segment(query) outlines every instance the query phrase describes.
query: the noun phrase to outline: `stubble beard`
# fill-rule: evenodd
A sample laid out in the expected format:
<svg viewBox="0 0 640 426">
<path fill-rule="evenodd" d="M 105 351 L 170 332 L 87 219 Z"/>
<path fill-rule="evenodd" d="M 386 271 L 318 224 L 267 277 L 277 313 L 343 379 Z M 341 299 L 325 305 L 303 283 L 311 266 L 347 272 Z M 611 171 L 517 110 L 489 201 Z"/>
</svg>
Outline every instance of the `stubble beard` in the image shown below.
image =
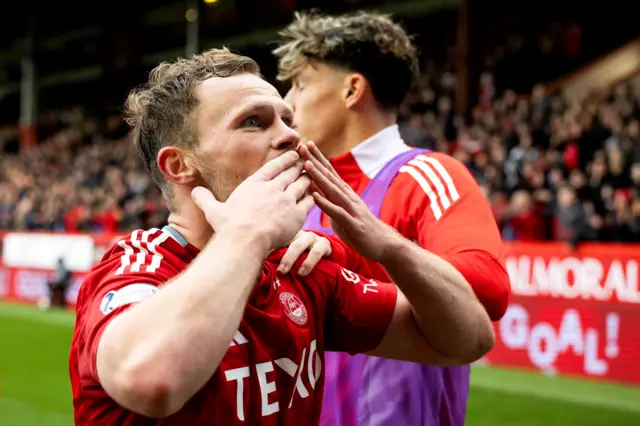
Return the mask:
<svg viewBox="0 0 640 426">
<path fill-rule="evenodd" d="M 211 191 L 218 201 L 225 202 L 240 183 L 242 183 L 245 179 L 237 169 L 226 167 L 215 161 L 208 161 L 207 163 L 201 162 L 199 169 L 201 174 L 204 186 Z"/>
</svg>

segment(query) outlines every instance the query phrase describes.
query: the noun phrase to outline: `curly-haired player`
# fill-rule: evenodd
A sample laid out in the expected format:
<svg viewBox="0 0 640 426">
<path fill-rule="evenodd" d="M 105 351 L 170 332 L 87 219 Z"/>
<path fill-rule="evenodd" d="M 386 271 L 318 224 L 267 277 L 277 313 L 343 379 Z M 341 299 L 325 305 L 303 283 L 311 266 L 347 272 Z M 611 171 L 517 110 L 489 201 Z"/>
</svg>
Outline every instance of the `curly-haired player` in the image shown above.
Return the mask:
<svg viewBox="0 0 640 426">
<path fill-rule="evenodd" d="M 494 321 L 505 313 L 510 286 L 503 262 L 500 236 L 488 204 L 478 186 L 463 164 L 445 154 L 412 149 L 404 143 L 396 125 L 400 106 L 410 89 L 417 72 L 416 49 L 404 29 L 387 15 L 361 12 L 338 17 L 312 13 L 298 13 L 293 22 L 281 32 L 282 40 L 273 53 L 279 58 L 279 78 L 292 83 L 285 99 L 293 106 L 295 126 L 303 140 L 313 140 L 343 179 L 359 194 L 375 214 L 398 231 L 408 240 L 417 242 L 427 256 L 406 262 L 423 271 L 431 286 L 451 291 L 450 298 L 455 299 L 456 288 L 442 275 L 434 272 L 434 264 L 445 261 L 449 274 L 457 273 L 458 283 L 472 289 Z M 326 426 L 384 426 L 463 426 L 469 386 L 469 366 L 439 368 L 369 357 L 327 353 L 325 394 L 321 425 Z M 430 310 L 433 320 L 424 335 L 445 354 L 467 344 L 465 333 L 461 332 L 460 313 L 445 304 L 433 303 Z M 327 219 L 314 207 L 304 227 L 331 233 Z M 385 280 L 385 270 L 377 277 Z"/>
</svg>

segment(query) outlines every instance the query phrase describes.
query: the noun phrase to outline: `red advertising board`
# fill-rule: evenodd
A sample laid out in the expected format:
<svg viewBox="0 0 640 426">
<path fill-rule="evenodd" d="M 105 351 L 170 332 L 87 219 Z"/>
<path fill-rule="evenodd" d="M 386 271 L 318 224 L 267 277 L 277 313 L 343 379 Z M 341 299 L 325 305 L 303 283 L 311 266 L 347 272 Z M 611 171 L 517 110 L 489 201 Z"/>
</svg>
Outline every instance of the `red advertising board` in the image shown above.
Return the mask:
<svg viewBox="0 0 640 426">
<path fill-rule="evenodd" d="M 48 283 L 53 276 L 53 271 L 25 268 L 10 268 L 0 266 L 0 299 L 24 303 L 37 303 L 44 296 L 49 296 Z M 84 274 L 80 273 L 74 273 L 71 286 L 66 294 L 67 303 L 71 306 L 75 306 L 78 291 Z"/>
<path fill-rule="evenodd" d="M 49 296 L 48 284 L 49 280 L 53 278 L 54 271 L 50 270 L 35 268 L 13 267 L 9 267 L 2 263 L 0 257 L 0 300 L 6 300 L 23 303 L 36 303 L 44 296 Z M 91 235 L 94 242 L 94 252 L 92 254 L 96 260 L 99 260 L 106 250 L 119 236 L 117 235 L 100 233 Z M 67 292 L 66 299 L 70 306 L 75 306 L 78 290 L 85 274 L 82 272 L 74 272 L 71 286 Z M 0 233 L 0 241 L 1 241 L 6 233 Z M 39 235 L 48 235 L 45 233 L 36 233 Z"/>
<path fill-rule="evenodd" d="M 553 243 L 543 244 L 512 243 L 508 246 L 507 265 L 512 285 L 512 294 L 508 310 L 503 319 L 496 324 L 497 344 L 485 359 L 489 364 L 537 369 L 546 374 L 576 375 L 622 382 L 640 384 L 640 306 L 639 277 L 640 245 L 584 245 L 572 252 L 566 245 Z"/>
</svg>

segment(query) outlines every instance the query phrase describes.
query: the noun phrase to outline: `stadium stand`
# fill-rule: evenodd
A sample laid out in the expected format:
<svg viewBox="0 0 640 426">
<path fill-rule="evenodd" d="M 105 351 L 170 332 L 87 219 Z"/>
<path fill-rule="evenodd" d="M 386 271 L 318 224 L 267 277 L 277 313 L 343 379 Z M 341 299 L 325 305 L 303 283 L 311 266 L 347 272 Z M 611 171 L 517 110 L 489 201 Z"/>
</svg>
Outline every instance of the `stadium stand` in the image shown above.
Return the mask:
<svg viewBox="0 0 640 426">
<path fill-rule="evenodd" d="M 406 120 L 400 125 L 409 144 L 449 152 L 467 165 L 492 201 L 496 218 L 506 240 L 540 241 L 544 240 L 581 241 L 638 241 L 640 235 L 640 77 L 634 77 L 617 85 L 605 96 L 598 96 L 576 105 L 569 104 L 559 95 L 548 95 L 542 85 L 537 85 L 529 96 L 519 96 L 511 89 L 494 99 L 489 95 L 474 109 L 472 121 L 467 125 L 457 121 L 452 111 L 453 75 L 443 74 L 439 80 L 423 79 L 404 112 Z"/>
<path fill-rule="evenodd" d="M 465 163 L 490 197 L 505 240 L 622 241 L 640 240 L 640 78 L 632 78 L 613 87 L 606 96 L 593 96 L 580 104 L 571 104 L 556 91 L 549 93 L 538 81 L 548 82 L 588 64 L 621 41 L 595 32 L 585 8 L 571 9 L 571 15 L 560 9 L 552 18 L 522 11 L 519 19 L 509 3 L 497 2 L 500 6 L 496 22 L 483 36 L 484 68 L 477 104 L 466 123 L 455 114 L 456 88 L 455 12 L 448 11 L 404 19 L 423 53 L 423 74 L 402 110 L 400 127 L 408 144 L 449 152 Z M 51 110 L 42 114 L 39 121 L 39 143 L 35 150 L 18 153 L 18 128 L 14 125 L 0 126 L 0 150 L 5 153 L 0 162 L 0 230 L 50 230 L 64 232 L 125 232 L 133 228 L 155 226 L 163 222 L 167 214 L 158 190 L 149 182 L 127 137 L 127 130 L 117 114 L 106 113 L 94 106 L 104 93 L 79 108 Z M 271 80 L 275 63 L 267 48 L 246 52 L 263 64 L 265 76 Z M 73 93 L 85 93 L 86 89 L 70 91 L 63 88 L 47 95 L 47 99 L 73 99 Z M 599 23 L 608 22 L 601 13 Z"/>
<path fill-rule="evenodd" d="M 472 120 L 467 126 L 456 118 L 452 108 L 455 80 L 451 73 L 442 73 L 436 80 L 425 74 L 403 109 L 402 131 L 409 144 L 449 152 L 467 165 L 492 201 L 496 218 L 506 240 L 621 241 L 637 241 L 640 236 L 640 76 L 618 84 L 607 96 L 570 106 L 558 95 L 547 95 L 543 86 L 537 85 L 529 96 L 520 96 L 509 90 L 495 99 L 488 94 L 474 110 Z M 45 230 L 72 232 L 91 231 L 122 232 L 139 227 L 157 226 L 165 220 L 166 214 L 159 191 L 150 182 L 137 159 L 124 125 L 118 116 L 113 115 L 102 121 L 88 116 L 78 108 L 44 114 L 41 119 L 43 138 L 35 150 L 3 157 L 0 173 L 0 228 L 8 229 Z M 16 138 L 17 130 L 9 125 L 0 131 L 0 143 L 4 145 Z"/>
<path fill-rule="evenodd" d="M 110 116 L 103 122 L 85 116 L 81 107 L 65 111 L 43 114 L 41 131 L 46 135 L 36 148 L 16 154 L 3 156 L 0 169 L 0 225 L 1 229 L 44 230 L 62 232 L 107 232 L 114 233 L 144 227 L 157 226 L 166 221 L 166 213 L 160 192 L 150 181 L 138 160 L 136 152 L 127 135 L 127 129 L 118 116 Z M 0 131 L 0 142 L 5 142 L 15 137 L 16 128 L 7 127 Z"/>
</svg>

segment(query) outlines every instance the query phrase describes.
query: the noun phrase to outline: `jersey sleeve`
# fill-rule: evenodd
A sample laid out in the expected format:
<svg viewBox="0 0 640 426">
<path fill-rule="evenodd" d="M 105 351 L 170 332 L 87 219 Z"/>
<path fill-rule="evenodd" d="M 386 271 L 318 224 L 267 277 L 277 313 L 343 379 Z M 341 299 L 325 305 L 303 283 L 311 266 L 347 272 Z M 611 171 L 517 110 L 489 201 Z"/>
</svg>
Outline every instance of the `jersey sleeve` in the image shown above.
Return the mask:
<svg viewBox="0 0 640 426">
<path fill-rule="evenodd" d="M 363 257 L 356 251 L 345 243 L 339 238 L 335 236 L 312 230 L 311 232 L 328 239 L 331 245 L 332 252 L 329 259 L 338 264 L 360 275 L 382 281 L 387 282 L 391 281 L 389 276 L 381 264 L 371 261 Z"/>
<path fill-rule="evenodd" d="M 501 237 L 487 200 L 473 177 L 462 163 L 450 156 L 442 153 L 431 153 L 418 156 L 401 168 L 398 177 L 393 181 L 383 205 L 382 215 L 406 237 L 417 242 L 423 248 L 442 257 L 454 266 L 470 284 L 493 321 L 500 319 L 506 310 L 510 289 L 509 279 L 504 263 L 504 255 Z"/>
<path fill-rule="evenodd" d="M 328 302 L 325 320 L 325 348 L 329 351 L 339 351 L 348 352 L 352 354 L 370 351 L 378 347 L 388 328 L 395 309 L 398 291 L 395 285 L 364 277 L 331 261 L 322 261 L 315 270 L 324 275 L 322 279 L 326 289 Z"/>
<path fill-rule="evenodd" d="M 116 243 L 86 277 L 82 283 L 78 299 L 78 316 L 80 339 L 83 343 L 79 348 L 78 358 L 84 373 L 97 381 L 96 360 L 97 350 L 102 334 L 109 323 L 132 305 L 153 296 L 161 286 L 179 273 L 174 255 L 167 250 L 165 246 L 168 234 L 158 230 L 154 231 L 137 231 Z"/>
</svg>

